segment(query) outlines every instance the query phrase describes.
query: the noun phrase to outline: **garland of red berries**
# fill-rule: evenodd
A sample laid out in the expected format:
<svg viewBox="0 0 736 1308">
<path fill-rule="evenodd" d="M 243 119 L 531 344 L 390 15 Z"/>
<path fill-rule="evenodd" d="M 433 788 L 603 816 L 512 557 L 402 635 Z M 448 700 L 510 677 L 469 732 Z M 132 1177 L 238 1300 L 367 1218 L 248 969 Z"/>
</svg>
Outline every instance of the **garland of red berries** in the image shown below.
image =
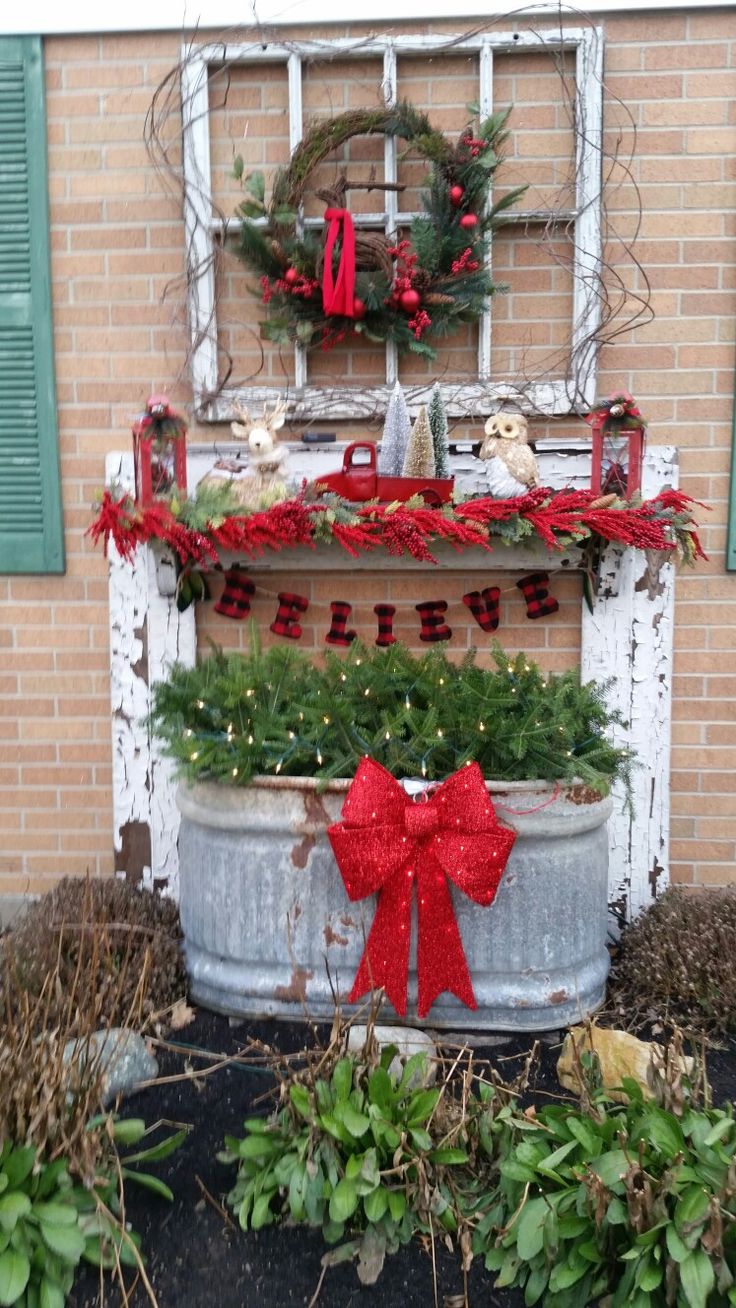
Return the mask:
<svg viewBox="0 0 736 1308">
<path fill-rule="evenodd" d="M 499 163 L 509 110 L 498 113 L 465 130 L 454 145 L 432 126 L 427 116 L 405 101 L 391 108 L 358 110 L 315 123 L 307 132 L 287 167 L 276 174 L 270 203 L 266 205 L 263 173 L 250 173 L 244 180 L 246 197 L 240 206 L 239 255 L 256 277 L 267 316 L 260 325 L 262 337 L 281 344 L 294 340 L 307 348 L 330 349 L 353 333 L 377 342 L 393 341 L 401 352 L 407 350 L 435 357 L 429 338 L 450 333 L 462 323 L 478 320 L 498 286 L 493 283 L 487 262 L 490 236 L 502 214 L 527 188 L 516 188 L 491 207 L 488 202 L 494 172 Z M 318 192 L 327 201 L 328 242 L 327 255 L 322 233 L 300 227 L 298 215 L 310 178 L 318 164 L 352 137 L 376 134 L 404 139 L 427 160 L 430 170 L 423 199 L 424 212 L 413 221 L 408 235 L 355 231 L 346 204 L 346 193 L 358 186 L 383 184 L 351 182 L 344 174 L 331 192 Z M 325 287 L 324 258 L 328 257 L 329 296 Z M 242 177 L 242 160 L 237 159 L 235 174 Z M 342 292 L 333 300 L 333 279 Z"/>
<path fill-rule="evenodd" d="M 485 497 L 439 508 L 370 504 L 356 508 L 333 498 L 310 502 L 300 496 L 255 513 L 232 512 L 198 530 L 186 524 L 187 502 L 172 504 L 164 500 L 141 509 L 127 493 L 117 498 L 107 489 L 89 533 L 95 542 L 112 540 L 121 557 L 131 560 L 139 544 L 158 539 L 172 548 L 182 564 L 208 567 L 218 562 L 220 550 L 252 556 L 271 550 L 336 543 L 352 557 L 381 548 L 394 555 L 407 555 L 429 563 L 437 563 L 429 545 L 444 540 L 458 550 L 474 547 L 490 550 L 494 535 L 509 541 L 529 539 L 529 526 L 551 552 L 595 538 L 642 550 L 680 551 L 687 563 L 704 557 L 693 515 L 694 500 L 679 490 L 664 489 L 655 498 L 634 506 L 618 501 L 615 506 L 601 502 L 591 491 L 536 488 L 524 496 L 503 501 Z"/>
</svg>

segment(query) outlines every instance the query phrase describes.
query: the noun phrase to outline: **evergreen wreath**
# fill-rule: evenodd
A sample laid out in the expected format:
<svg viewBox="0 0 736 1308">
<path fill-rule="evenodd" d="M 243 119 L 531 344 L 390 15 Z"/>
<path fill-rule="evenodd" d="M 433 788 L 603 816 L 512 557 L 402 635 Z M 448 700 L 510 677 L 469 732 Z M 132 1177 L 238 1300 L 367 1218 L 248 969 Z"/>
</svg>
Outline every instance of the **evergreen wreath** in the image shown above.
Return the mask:
<svg viewBox="0 0 736 1308">
<path fill-rule="evenodd" d="M 510 109 L 493 114 L 475 126 L 470 122 L 454 145 L 406 100 L 393 107 L 355 110 L 313 124 L 297 147 L 288 166 L 276 174 L 270 203 L 266 206 L 264 174 L 255 172 L 245 177 L 246 197 L 237 210 L 242 221 L 238 254 L 248 268 L 259 275 L 262 300 L 268 307 L 268 318 L 260 324 L 262 338 L 279 343 L 297 341 L 308 348 L 330 349 L 352 332 L 377 342 L 393 341 L 399 350 L 436 356 L 427 338 L 450 334 L 459 324 L 477 321 L 492 294 L 504 288 L 494 284 L 487 263 L 490 235 L 502 220 L 501 216 L 527 189 L 517 187 L 489 206 L 489 193 L 504 141 Z M 421 215 L 412 221 L 408 236 L 355 231 L 355 291 L 343 312 L 326 312 L 323 299 L 324 244 L 320 232 L 300 229 L 298 213 L 312 172 L 329 154 L 354 137 L 375 134 L 399 138 L 416 148 L 431 166 Z M 357 185 L 341 174 L 332 190 L 316 192 L 332 212 L 344 213 L 345 192 Z M 347 239 L 331 240 L 331 279 L 339 278 Z M 235 176 L 242 177 L 242 159 L 235 160 Z M 381 183 L 360 184 L 381 189 Z"/>
</svg>

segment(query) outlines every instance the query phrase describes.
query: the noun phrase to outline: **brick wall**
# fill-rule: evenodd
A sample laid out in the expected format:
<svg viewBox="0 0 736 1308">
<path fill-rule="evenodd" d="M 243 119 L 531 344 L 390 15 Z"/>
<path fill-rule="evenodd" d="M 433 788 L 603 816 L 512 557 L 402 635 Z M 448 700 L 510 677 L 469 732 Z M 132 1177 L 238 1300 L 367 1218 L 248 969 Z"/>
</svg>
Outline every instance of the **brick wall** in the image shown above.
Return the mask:
<svg viewBox="0 0 736 1308">
<path fill-rule="evenodd" d="M 42 889 L 62 873 L 108 873 L 112 867 L 106 566 L 84 536 L 107 450 L 127 445 L 131 419 L 151 389 L 166 387 L 179 404 L 187 405 L 185 308 L 181 288 L 166 290 L 185 265 L 180 199 L 163 188 L 142 145 L 143 122 L 154 89 L 178 59 L 179 38 L 170 35 L 52 38 L 46 42 L 54 316 L 67 567 L 64 578 L 0 578 L 0 894 Z M 711 560 L 678 579 L 674 703 L 672 874 L 680 882 L 710 885 L 734 880 L 736 761 L 736 578 L 723 571 L 732 407 L 735 288 L 736 17 L 731 9 L 606 18 L 606 134 L 610 148 L 619 134 L 630 147 L 632 120 L 638 133 L 630 173 L 613 171 L 608 203 L 620 231 L 632 233 L 638 187 L 643 213 L 636 253 L 651 285 L 655 321 L 618 336 L 602 353 L 600 391 L 626 385 L 638 397 L 650 424 L 650 440 L 680 446 L 683 488 L 712 505 L 704 538 Z M 534 365 L 562 349 L 570 295 L 568 273 L 532 233 L 523 241 L 508 233 L 497 245 L 495 267 L 512 289 L 496 310 L 494 367 L 500 371 Z M 498 59 L 496 103 L 516 102 L 506 185 L 530 179 L 539 203 L 565 185 L 569 141 L 558 73 L 527 56 L 524 64 Z M 227 173 L 238 149 L 249 163 L 274 167 L 285 159 L 283 86 L 274 72 L 235 84 L 227 105 L 213 114 L 213 164 L 218 195 L 228 208 L 235 198 Z M 375 602 L 388 596 L 407 609 L 419 599 L 443 595 L 452 601 L 453 649 L 465 648 L 471 635 L 459 594 L 484 582 L 481 575 L 423 581 L 341 576 L 305 582 L 320 621 L 307 624 L 304 641 L 323 642 L 329 598 L 353 598 L 359 633 Z M 549 668 L 575 663 L 579 642 L 579 590 L 570 576 L 553 583 L 562 605 L 556 617 L 531 624 L 511 576 L 493 583 L 509 589 L 499 634 L 509 649 L 526 647 Z M 400 66 L 400 91 L 429 108 L 435 121 L 454 132 L 464 121 L 463 104 L 477 94 L 467 61 L 455 56 Z M 225 340 L 234 347 L 238 377 L 254 371 L 254 301 L 245 299 L 242 272 L 225 259 L 221 270 Z M 376 98 L 375 67 L 357 69 L 309 73 L 304 98 L 310 112 L 331 112 Z M 371 349 L 320 356 L 312 373 L 329 385 L 340 372 L 369 381 L 381 371 Z M 228 645 L 242 638 L 242 632 L 207 608 L 200 629 Z M 472 337 L 455 339 L 437 368 L 471 368 Z M 612 242 L 608 255 L 634 291 L 645 282 Z M 265 373 L 275 379 L 289 376 L 289 354 L 267 353 Z M 271 594 L 261 594 L 254 609 L 264 633 L 276 607 Z M 353 146 L 351 170 L 371 164 L 371 147 Z M 538 436 L 570 431 L 569 424 L 540 424 Z M 262 587 L 276 593 L 282 579 L 272 573 Z M 408 183 L 418 180 L 409 158 L 402 166 Z M 406 370 L 407 378 L 428 371 L 420 360 Z"/>
</svg>

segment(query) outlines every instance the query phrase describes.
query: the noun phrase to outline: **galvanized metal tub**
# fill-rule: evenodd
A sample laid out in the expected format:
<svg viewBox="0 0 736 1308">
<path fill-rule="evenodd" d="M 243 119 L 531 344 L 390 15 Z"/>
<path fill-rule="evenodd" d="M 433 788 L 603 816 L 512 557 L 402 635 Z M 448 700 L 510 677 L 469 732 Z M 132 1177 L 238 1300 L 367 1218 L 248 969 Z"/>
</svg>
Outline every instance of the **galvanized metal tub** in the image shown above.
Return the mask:
<svg viewBox="0 0 736 1308">
<path fill-rule="evenodd" d="M 214 784 L 181 785 L 176 799 L 182 815 L 180 834 L 180 908 L 193 999 L 219 1012 L 244 1016 L 333 1017 L 333 988 L 343 997 L 349 993 L 375 912 L 375 897 L 353 904 L 347 897 L 325 831 L 338 818 L 350 781 L 334 781 L 321 793 L 311 778 L 261 778 L 242 790 Z M 473 1012 L 448 993 L 439 997 L 424 1024 L 436 1028 L 534 1031 L 558 1028 L 591 1012 L 603 1001 L 609 958 L 607 948 L 608 841 L 605 823 L 612 809 L 611 798 L 598 799 L 582 786 L 555 788 L 543 782 L 487 783 L 500 820 L 519 833 L 493 904 L 481 909 L 452 887 L 453 903 L 479 1007 Z M 416 919 L 413 923 L 407 1020 L 416 1025 Z"/>
</svg>

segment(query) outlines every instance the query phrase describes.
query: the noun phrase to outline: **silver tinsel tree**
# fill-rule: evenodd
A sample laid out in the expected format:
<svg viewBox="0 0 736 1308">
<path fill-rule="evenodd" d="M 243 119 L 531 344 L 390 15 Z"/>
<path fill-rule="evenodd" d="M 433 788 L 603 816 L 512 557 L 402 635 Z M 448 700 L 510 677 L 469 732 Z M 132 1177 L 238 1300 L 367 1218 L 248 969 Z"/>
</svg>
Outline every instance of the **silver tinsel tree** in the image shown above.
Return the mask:
<svg viewBox="0 0 736 1308">
<path fill-rule="evenodd" d="M 439 384 L 436 382 L 433 388 L 428 409 L 429 424 L 432 433 L 435 463 L 435 475 L 439 478 L 446 478 L 450 477 L 448 438 L 448 422 Z"/>
<path fill-rule="evenodd" d="M 402 387 L 397 380 L 389 401 L 378 458 L 378 472 L 386 476 L 401 476 L 405 457 L 411 433 L 411 424 L 408 410 Z"/>
</svg>

